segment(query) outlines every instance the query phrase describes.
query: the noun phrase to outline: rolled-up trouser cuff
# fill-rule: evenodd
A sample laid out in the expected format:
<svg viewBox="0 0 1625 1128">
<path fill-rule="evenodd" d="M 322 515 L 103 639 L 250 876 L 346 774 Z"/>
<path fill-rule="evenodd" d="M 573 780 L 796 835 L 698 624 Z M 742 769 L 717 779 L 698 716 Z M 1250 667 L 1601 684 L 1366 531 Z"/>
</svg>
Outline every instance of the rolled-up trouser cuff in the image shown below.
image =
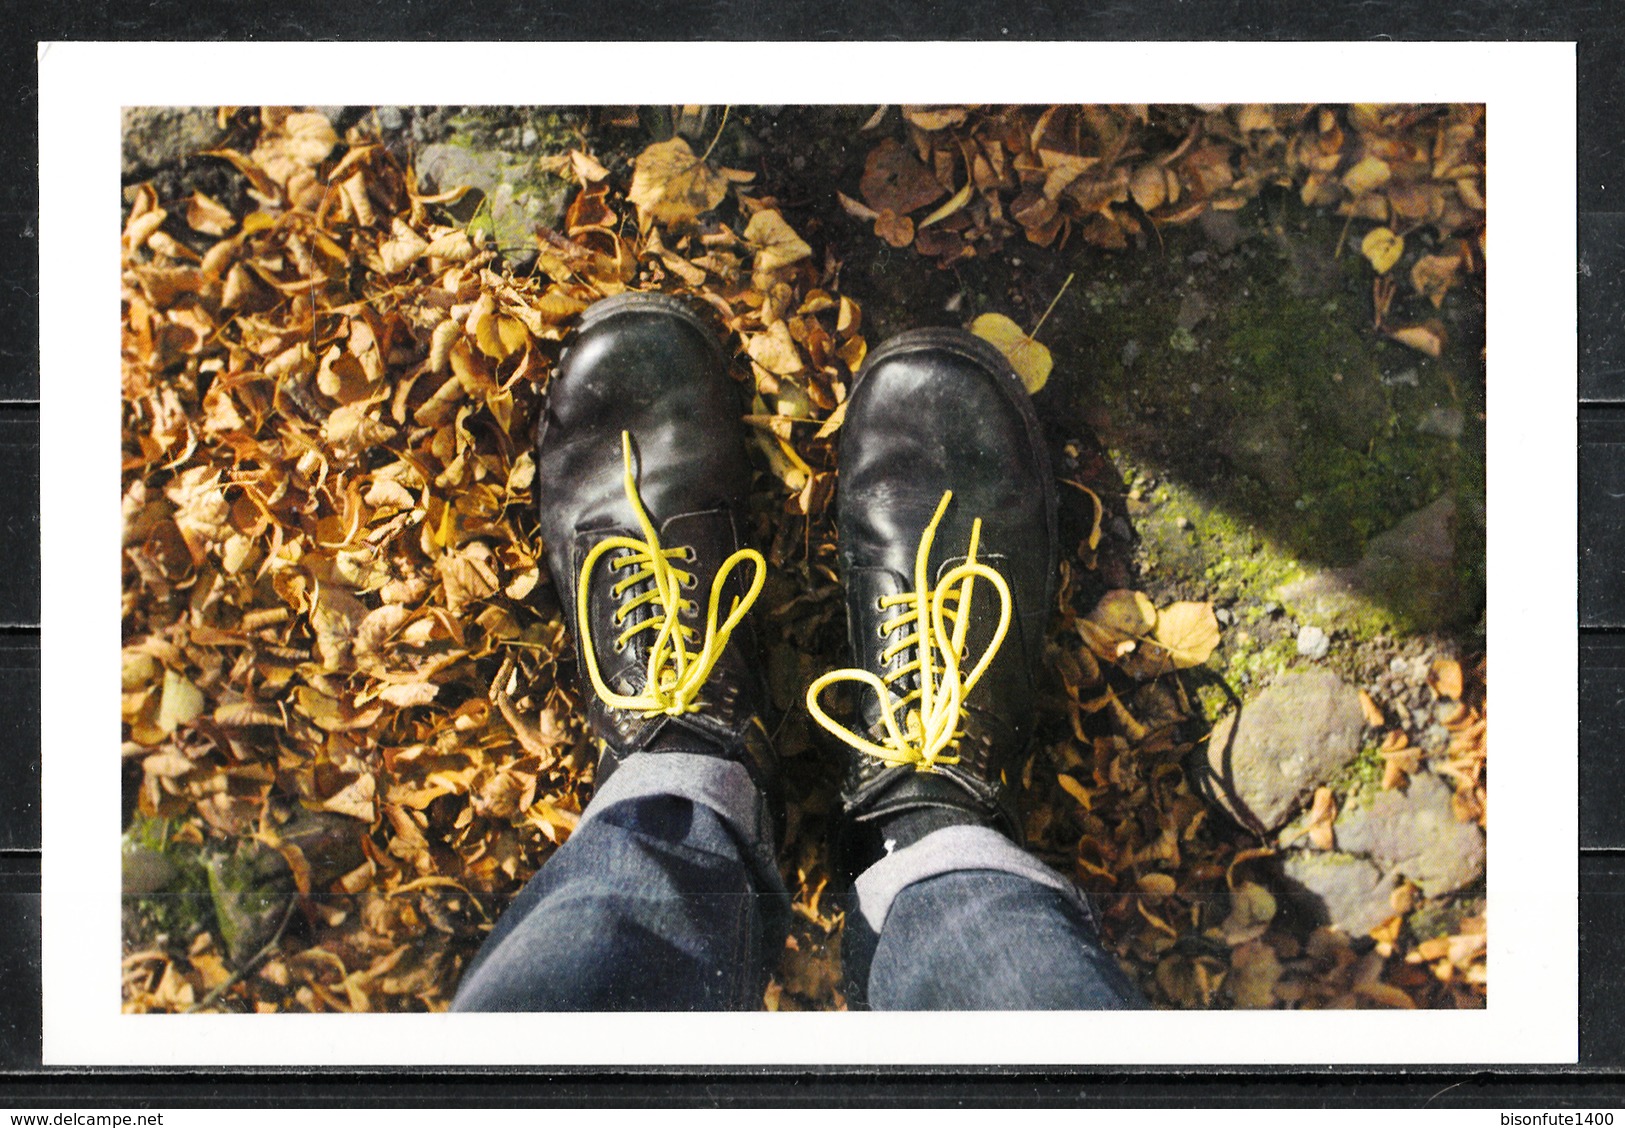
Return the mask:
<svg viewBox="0 0 1625 1128">
<path fill-rule="evenodd" d="M 910 846 L 881 858 L 856 879 L 854 886 L 859 908 L 870 928 L 879 935 L 895 898 L 906 886 L 947 873 L 972 870 L 990 870 L 1011 873 L 1052 889 L 1078 908 L 1097 934 L 1099 924 L 1091 905 L 1074 884 L 1040 862 L 1000 832 L 986 826 L 950 826 L 936 830 Z"/>
<path fill-rule="evenodd" d="M 741 763 L 706 754 L 674 752 L 637 753 L 627 758 L 599 789 L 581 816 L 582 826 L 609 809 L 627 801 L 652 796 L 675 796 L 710 808 L 725 822 L 749 858 L 762 891 L 783 892 L 783 883 L 777 867 L 772 816 L 762 793 Z"/>
</svg>

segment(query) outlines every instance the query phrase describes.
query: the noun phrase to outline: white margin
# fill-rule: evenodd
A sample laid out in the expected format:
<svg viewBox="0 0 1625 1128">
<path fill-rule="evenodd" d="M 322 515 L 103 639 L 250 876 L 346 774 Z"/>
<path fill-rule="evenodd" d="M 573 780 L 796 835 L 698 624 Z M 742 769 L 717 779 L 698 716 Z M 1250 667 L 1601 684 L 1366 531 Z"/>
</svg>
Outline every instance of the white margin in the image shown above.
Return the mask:
<svg viewBox="0 0 1625 1128">
<path fill-rule="evenodd" d="M 43 913 L 45 1063 L 373 1065 L 875 1063 L 1165 1064 L 1575 1062 L 1578 1042 L 1575 198 L 1575 51 L 1572 44 L 1000 44 L 44 44 L 39 51 L 40 132 Z M 118 199 L 121 106 L 163 104 L 453 104 L 1050 102 L 1481 101 L 1487 103 L 1493 252 L 1488 301 L 1488 427 L 1489 647 L 1497 692 L 1490 734 L 1497 768 L 1489 842 L 1489 1007 L 1478 1012 L 1188 1013 L 1005 1015 L 792 1014 L 521 1016 L 128 1016 L 119 1014 L 119 459 Z"/>
</svg>

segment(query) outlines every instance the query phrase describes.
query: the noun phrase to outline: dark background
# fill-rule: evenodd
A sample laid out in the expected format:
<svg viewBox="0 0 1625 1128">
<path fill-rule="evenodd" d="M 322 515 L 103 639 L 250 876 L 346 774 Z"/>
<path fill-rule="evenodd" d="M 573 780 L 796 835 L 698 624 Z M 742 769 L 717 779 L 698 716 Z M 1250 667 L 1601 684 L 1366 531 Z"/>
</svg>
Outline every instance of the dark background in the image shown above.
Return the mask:
<svg viewBox="0 0 1625 1128">
<path fill-rule="evenodd" d="M 616 3 L 517 3 L 512 0 L 280 0 L 274 5 L 165 0 L 142 4 L 27 0 L 0 7 L 9 17 L 0 47 L 0 482 L 0 735 L 0 1106 L 305 1104 L 342 1106 L 447 1103 L 758 1105 L 919 1104 L 1136 1106 L 1170 1104 L 1219 1106 L 1322 1105 L 1613 1107 L 1625 1096 L 1625 774 L 1614 763 L 1625 731 L 1625 326 L 1619 313 L 1625 263 L 1624 23 L 1616 3 L 1515 0 L 1292 2 L 1281 0 L 1033 0 L 1016 8 L 970 0 L 930 3 L 887 0 L 622 0 Z M 666 40 L 1258 40 L 1575 41 L 1579 44 L 1578 175 L 1580 618 L 1580 1063 L 1577 1067 L 1210 1069 L 872 1071 L 780 1068 L 721 1073 L 713 1070 L 451 1071 L 222 1071 L 44 1069 L 40 1058 L 39 538 L 38 153 L 37 40 L 599 40 L 628 38 Z M 1538 546 L 1541 516 L 1532 512 L 1521 536 Z M 831 74 L 830 101 L 843 101 L 839 74 Z M 1530 581 L 1565 585 L 1570 577 L 1530 577 Z M 609 83 L 592 95 L 613 98 Z"/>
</svg>

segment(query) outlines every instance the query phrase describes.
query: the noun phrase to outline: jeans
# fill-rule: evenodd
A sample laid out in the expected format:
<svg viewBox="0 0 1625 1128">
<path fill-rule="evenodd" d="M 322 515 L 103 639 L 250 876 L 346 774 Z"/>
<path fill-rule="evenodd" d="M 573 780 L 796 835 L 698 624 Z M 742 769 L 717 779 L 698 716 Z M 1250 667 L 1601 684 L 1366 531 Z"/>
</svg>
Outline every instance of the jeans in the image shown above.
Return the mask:
<svg viewBox="0 0 1625 1128">
<path fill-rule="evenodd" d="M 766 804 L 742 766 L 713 756 L 668 752 L 633 756 L 601 787 L 574 833 L 533 878 L 496 926 L 462 980 L 452 1009 L 466 1011 L 756 1010 L 788 931 L 789 898 L 775 863 Z M 1100 943 L 1092 910 L 1077 889 L 989 827 L 943 828 L 875 863 L 854 882 L 843 944 L 845 974 L 854 1004 L 889 1010 L 1125 1009 L 1147 1004 Z"/>
</svg>

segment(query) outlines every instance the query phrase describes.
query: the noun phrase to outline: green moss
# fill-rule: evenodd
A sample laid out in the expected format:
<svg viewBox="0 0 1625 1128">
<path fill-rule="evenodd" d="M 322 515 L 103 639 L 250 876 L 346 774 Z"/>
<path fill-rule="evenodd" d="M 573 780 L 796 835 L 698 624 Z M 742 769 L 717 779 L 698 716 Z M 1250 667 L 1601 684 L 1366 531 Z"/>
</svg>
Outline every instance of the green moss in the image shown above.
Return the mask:
<svg viewBox="0 0 1625 1128">
<path fill-rule="evenodd" d="M 1352 805 L 1368 808 L 1381 791 L 1381 782 L 1386 770 L 1386 763 L 1376 745 L 1366 744 L 1360 752 L 1329 784 L 1337 795 L 1343 808 Z"/>
<path fill-rule="evenodd" d="M 141 890 L 126 900 L 147 935 L 167 934 L 179 938 L 189 937 L 214 922 L 208 875 L 200 847 L 172 840 L 174 825 L 170 819 L 152 819 L 136 814 L 121 843 L 127 886 Z"/>
</svg>

